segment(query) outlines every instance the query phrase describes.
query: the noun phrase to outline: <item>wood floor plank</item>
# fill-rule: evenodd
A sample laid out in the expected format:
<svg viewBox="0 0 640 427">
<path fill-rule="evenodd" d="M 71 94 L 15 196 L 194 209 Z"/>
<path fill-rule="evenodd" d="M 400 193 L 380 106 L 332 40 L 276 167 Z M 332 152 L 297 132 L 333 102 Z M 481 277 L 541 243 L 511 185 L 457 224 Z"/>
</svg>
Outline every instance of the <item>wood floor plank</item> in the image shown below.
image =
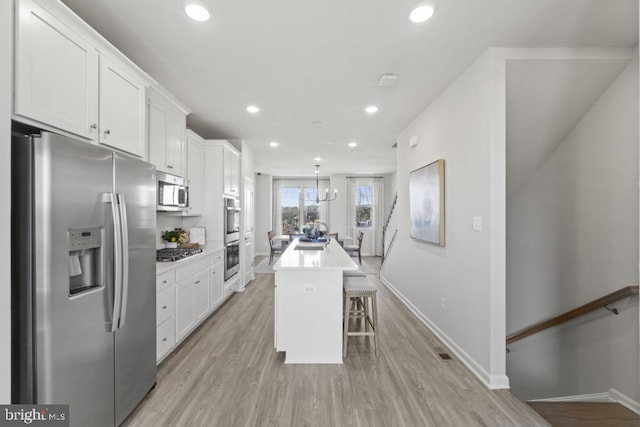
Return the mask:
<svg viewBox="0 0 640 427">
<path fill-rule="evenodd" d="M 368 275 L 378 285 L 378 332 L 379 358 L 375 357 L 372 337 L 350 337 L 347 356 L 343 365 L 284 365 L 284 354 L 275 352 L 273 334 L 273 274 L 259 274 L 244 292 L 235 294 L 159 366 L 157 385 L 123 425 L 132 427 L 189 426 L 321 426 L 544 426 L 548 425 L 540 416 L 505 390 L 493 391 L 486 389 L 458 359 L 444 361 L 436 354 L 446 348 L 374 275 Z"/>
</svg>

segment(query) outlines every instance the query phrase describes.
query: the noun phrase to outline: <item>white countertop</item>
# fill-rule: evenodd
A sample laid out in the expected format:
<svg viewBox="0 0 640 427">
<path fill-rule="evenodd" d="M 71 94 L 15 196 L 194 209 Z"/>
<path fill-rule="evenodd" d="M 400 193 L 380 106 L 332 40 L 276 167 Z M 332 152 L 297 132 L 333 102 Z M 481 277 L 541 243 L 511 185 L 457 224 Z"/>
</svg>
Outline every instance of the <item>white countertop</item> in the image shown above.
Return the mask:
<svg viewBox="0 0 640 427">
<path fill-rule="evenodd" d="M 358 266 L 353 260 L 334 239 L 321 250 L 296 250 L 297 245 L 319 245 L 316 243 L 305 243 L 295 239 L 287 248 L 272 268 L 277 271 L 280 270 L 357 270 Z"/>
<path fill-rule="evenodd" d="M 201 253 L 187 257 L 177 261 L 160 262 L 156 262 L 156 275 L 158 275 L 179 267 L 192 261 L 194 261 L 210 255 L 218 251 L 224 249 L 221 247 L 219 248 L 201 248 L 204 250 Z"/>
</svg>

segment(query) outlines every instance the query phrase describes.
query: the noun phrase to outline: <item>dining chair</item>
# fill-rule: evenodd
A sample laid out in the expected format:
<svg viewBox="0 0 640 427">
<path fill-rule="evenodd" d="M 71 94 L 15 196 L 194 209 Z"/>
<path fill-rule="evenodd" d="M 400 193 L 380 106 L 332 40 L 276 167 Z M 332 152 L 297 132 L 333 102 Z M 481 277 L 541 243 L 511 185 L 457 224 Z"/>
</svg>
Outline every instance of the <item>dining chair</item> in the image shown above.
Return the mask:
<svg viewBox="0 0 640 427">
<path fill-rule="evenodd" d="M 361 231 L 359 231 L 357 237 L 356 236 L 357 244 L 347 244 L 343 245 L 344 250 L 350 255 L 353 256 L 358 255 L 360 265 L 362 265 L 361 252 L 362 241 L 365 234 Z"/>
<path fill-rule="evenodd" d="M 331 233 L 326 235 L 328 236 L 326 237 L 333 239 L 339 243 L 340 243 L 338 239 L 338 233 Z"/>
<path fill-rule="evenodd" d="M 268 231 L 268 237 L 270 248 L 270 257 L 269 264 L 271 265 L 273 261 L 274 254 L 278 253 L 279 254 L 283 253 L 284 248 L 281 242 L 276 242 L 273 240 L 276 234 L 272 231 Z"/>
</svg>

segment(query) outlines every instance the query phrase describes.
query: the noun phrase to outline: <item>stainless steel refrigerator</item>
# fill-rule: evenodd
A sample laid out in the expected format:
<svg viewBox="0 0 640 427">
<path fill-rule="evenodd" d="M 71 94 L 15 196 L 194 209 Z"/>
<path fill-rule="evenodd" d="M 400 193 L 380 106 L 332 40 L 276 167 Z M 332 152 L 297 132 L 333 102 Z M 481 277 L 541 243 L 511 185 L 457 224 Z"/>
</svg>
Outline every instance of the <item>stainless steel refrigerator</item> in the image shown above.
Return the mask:
<svg viewBox="0 0 640 427">
<path fill-rule="evenodd" d="M 18 136 L 15 131 L 12 137 L 12 361 L 13 365 L 12 394 L 13 403 L 70 404 L 70 426 L 112 426 L 121 424 L 156 382 L 155 287 L 156 180 L 154 165 L 94 145 L 46 132 L 33 136 Z"/>
</svg>

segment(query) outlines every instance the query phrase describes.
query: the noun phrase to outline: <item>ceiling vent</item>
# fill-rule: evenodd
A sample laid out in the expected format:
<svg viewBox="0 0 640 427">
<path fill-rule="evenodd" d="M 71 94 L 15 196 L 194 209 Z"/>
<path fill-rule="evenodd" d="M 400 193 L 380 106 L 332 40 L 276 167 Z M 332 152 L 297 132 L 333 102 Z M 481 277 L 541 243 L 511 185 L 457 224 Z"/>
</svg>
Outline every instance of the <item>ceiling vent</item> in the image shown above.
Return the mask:
<svg viewBox="0 0 640 427">
<path fill-rule="evenodd" d="M 381 87 L 391 87 L 396 85 L 398 78 L 398 76 L 394 74 L 383 74 L 380 78 L 378 82 L 378 86 Z"/>
</svg>

